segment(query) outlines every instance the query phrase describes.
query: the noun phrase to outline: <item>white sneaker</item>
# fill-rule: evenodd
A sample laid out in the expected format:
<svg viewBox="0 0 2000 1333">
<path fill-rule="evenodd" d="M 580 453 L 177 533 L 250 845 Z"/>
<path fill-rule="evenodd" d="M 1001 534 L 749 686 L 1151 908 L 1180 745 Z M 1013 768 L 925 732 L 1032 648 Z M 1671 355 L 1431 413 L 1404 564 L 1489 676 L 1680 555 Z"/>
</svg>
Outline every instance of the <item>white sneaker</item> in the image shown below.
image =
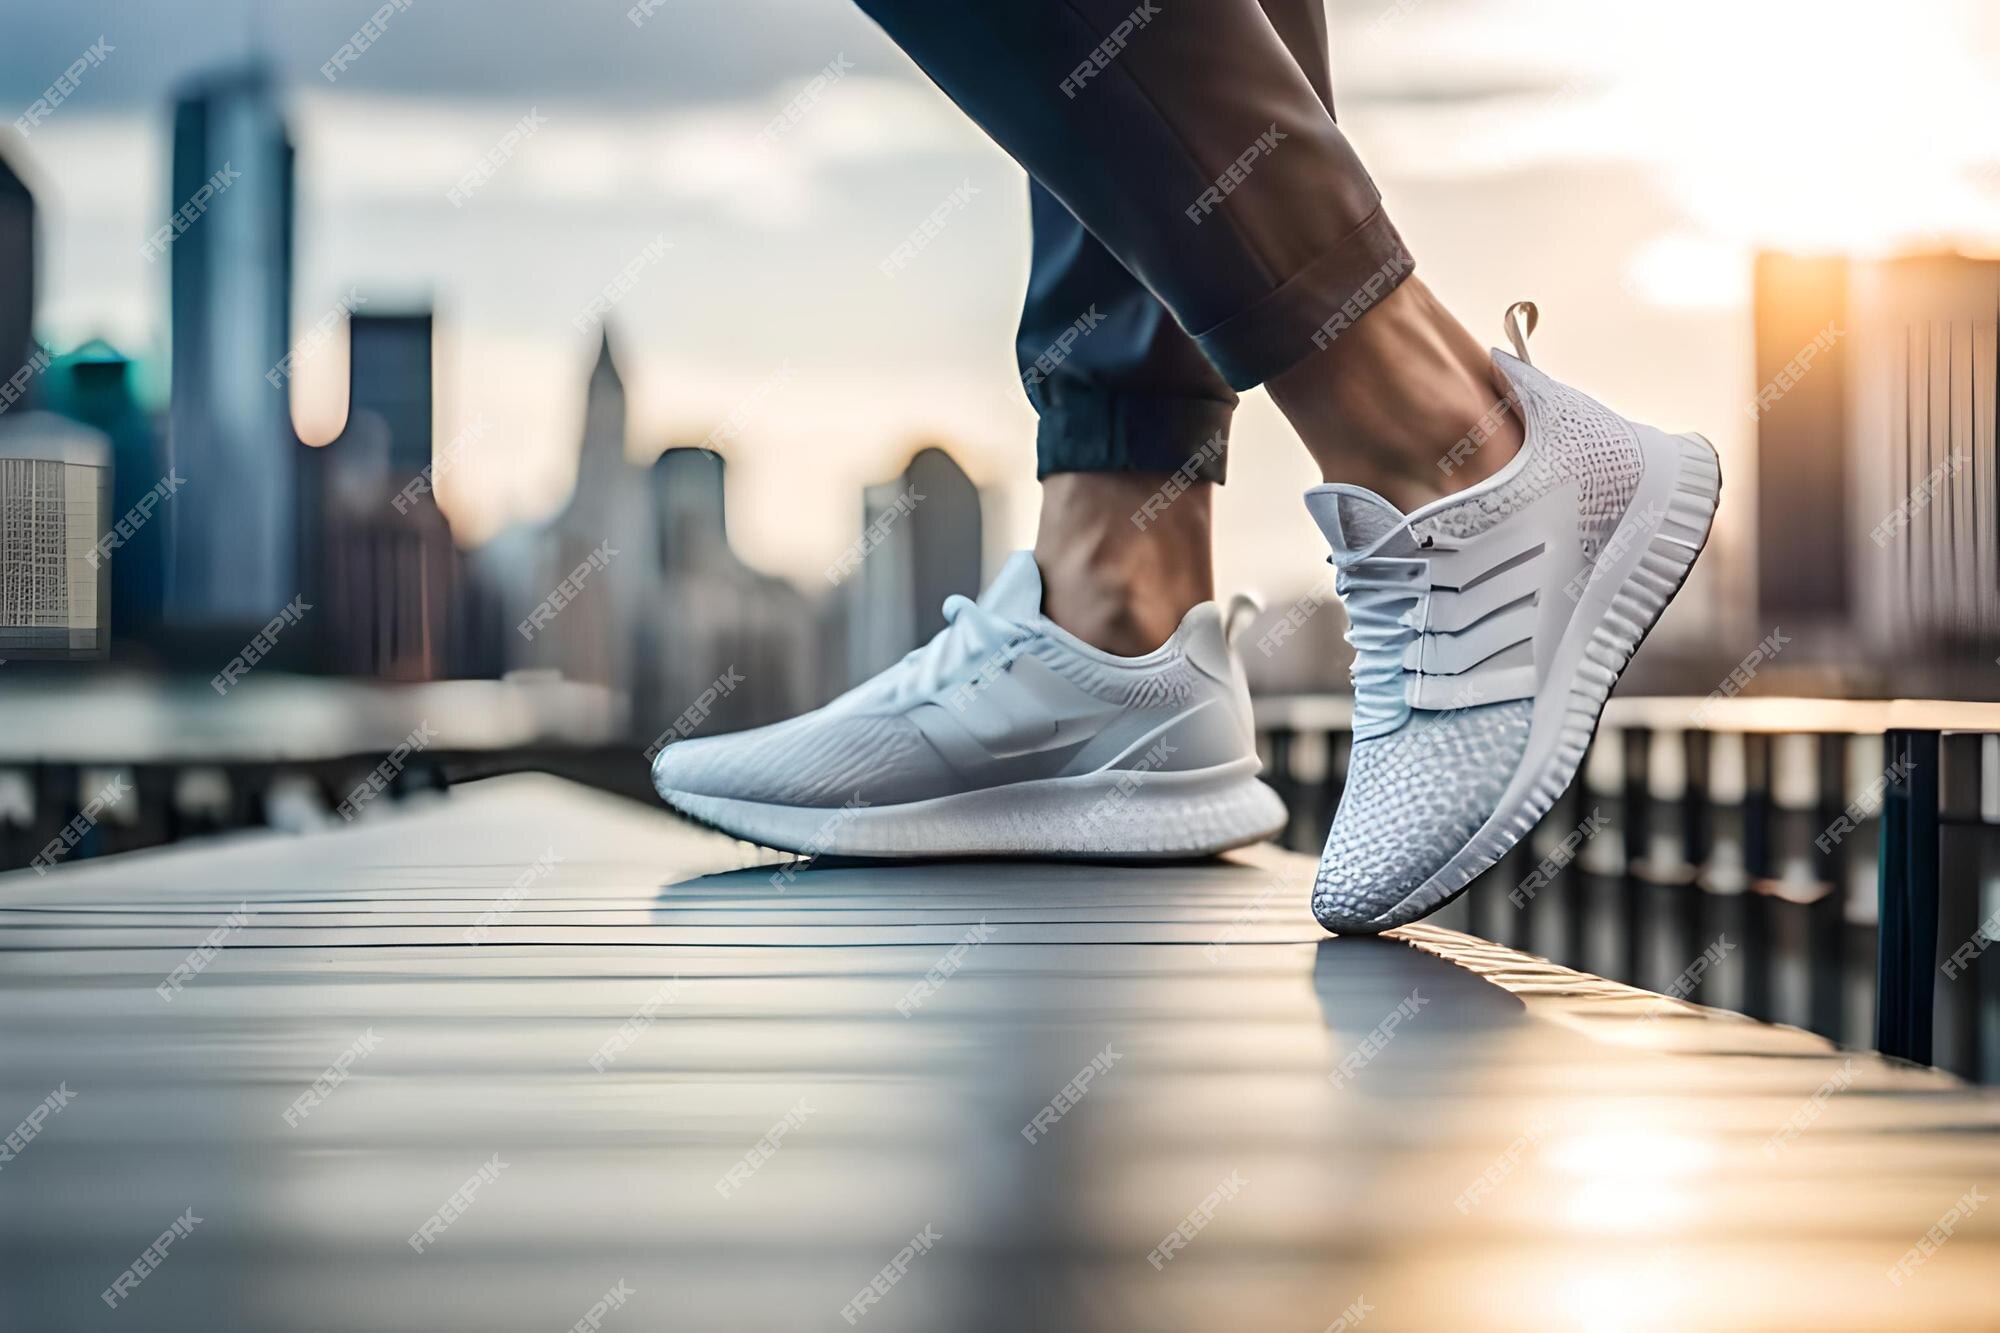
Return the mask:
<svg viewBox="0 0 2000 1333">
<path fill-rule="evenodd" d="M 802 853 L 868 857 L 1017 856 L 1080 858 L 1175 858 L 1209 854 L 1268 838 L 1286 821 L 1281 799 L 1260 781 L 1247 683 L 1221 610 L 1212 601 L 1191 609 L 1166 645 L 1140 658 L 1117 658 L 1080 641 L 1040 615 L 1042 582 L 1031 552 L 1016 552 L 978 603 L 956 595 L 945 602 L 946 629 L 886 671 L 815 712 L 754 731 L 671 743 L 653 762 L 654 785 L 669 805 L 699 821 L 759 844 Z"/>
<path fill-rule="evenodd" d="M 1447 903 L 1524 837 L 1573 780 L 1616 679 L 1686 577 L 1707 538 L 1721 489 L 1717 455 L 1706 440 L 1630 422 L 1530 366 L 1514 314 L 1535 313 L 1525 303 L 1508 313 L 1518 358 L 1494 351 L 1526 428 L 1519 455 L 1487 481 L 1406 515 L 1369 490 L 1339 483 L 1314 487 L 1305 500 L 1328 540 L 1356 654 L 1354 742 L 1347 780 L 1316 877 L 1312 907 L 1321 924 L 1338 933 L 1374 933 L 1416 920 Z"/>
</svg>

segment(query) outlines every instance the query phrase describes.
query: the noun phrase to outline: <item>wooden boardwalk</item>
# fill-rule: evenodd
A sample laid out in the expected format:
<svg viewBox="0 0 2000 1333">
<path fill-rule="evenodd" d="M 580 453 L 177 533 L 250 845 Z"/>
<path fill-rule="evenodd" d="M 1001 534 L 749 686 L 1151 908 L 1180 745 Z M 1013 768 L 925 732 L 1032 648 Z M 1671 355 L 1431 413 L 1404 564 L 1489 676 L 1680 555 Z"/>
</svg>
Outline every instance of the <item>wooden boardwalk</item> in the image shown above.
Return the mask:
<svg viewBox="0 0 2000 1333">
<path fill-rule="evenodd" d="M 1311 862 L 1272 851 L 1166 869 L 991 864 L 817 867 L 786 876 L 774 858 L 636 806 L 546 778 L 480 783 L 355 828 L 291 838 L 259 834 L 0 878 L 0 1135 L 23 1125 L 0 1156 L 0 1327 L 11 1330 L 1016 1329 L 1973 1329 L 2000 1321 L 2000 1099 L 1936 1074 L 1580 975 L 1463 935 L 1419 926 L 1388 940 L 1329 940 L 1304 911 Z"/>
</svg>

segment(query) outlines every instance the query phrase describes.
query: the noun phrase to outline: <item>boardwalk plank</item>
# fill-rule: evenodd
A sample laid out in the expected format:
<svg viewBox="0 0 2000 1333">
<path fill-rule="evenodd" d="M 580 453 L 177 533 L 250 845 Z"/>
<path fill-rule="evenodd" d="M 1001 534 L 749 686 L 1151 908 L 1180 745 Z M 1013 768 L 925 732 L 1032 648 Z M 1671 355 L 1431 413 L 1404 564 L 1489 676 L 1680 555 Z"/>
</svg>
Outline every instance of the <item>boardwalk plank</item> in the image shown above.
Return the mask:
<svg viewBox="0 0 2000 1333">
<path fill-rule="evenodd" d="M 1569 971 L 1469 936 L 1418 926 L 1387 940 L 1328 940 L 1303 908 L 1311 862 L 1264 848 L 1213 863 L 1163 868 L 987 865 L 813 867 L 772 883 L 782 860 L 634 805 L 547 779 L 509 777 L 336 832 L 240 837 L 0 878 L 0 1130 L 62 1087 L 75 1095 L 0 1167 L 0 1311 L 20 1329 L 566 1329 L 621 1279 L 635 1293 L 604 1328 L 847 1329 L 843 1308 L 928 1225 L 942 1238 L 856 1320 L 869 1328 L 1323 1329 L 1365 1300 L 1364 1328 L 1972 1328 L 2000 1321 L 2000 1209 L 1977 1209 L 1898 1284 L 1889 1272 L 1966 1191 L 2000 1183 L 2000 1104 L 1952 1079 Z M 185 1209 L 202 1219 L 113 1311 L 99 1295 Z M 407 1239 L 496 1153 L 504 1165 L 422 1254 Z M 1096 1057 L 1104 1071 L 1030 1142 L 1022 1130 Z M 341 1053 L 373 1042 L 316 1106 L 285 1114 Z M 166 1000 L 155 989 L 220 927 L 222 948 Z M 466 935 L 495 906 L 507 908 L 476 945 Z"/>
</svg>

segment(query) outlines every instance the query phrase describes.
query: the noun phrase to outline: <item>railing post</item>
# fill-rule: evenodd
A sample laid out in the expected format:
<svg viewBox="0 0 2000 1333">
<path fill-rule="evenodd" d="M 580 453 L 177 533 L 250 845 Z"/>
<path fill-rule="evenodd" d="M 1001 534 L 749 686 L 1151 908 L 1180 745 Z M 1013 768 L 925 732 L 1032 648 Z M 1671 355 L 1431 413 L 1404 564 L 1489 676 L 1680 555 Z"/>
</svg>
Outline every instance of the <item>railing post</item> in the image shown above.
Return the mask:
<svg viewBox="0 0 2000 1333">
<path fill-rule="evenodd" d="M 1845 805 L 1849 738 L 1845 733 L 1818 733 L 1816 740 L 1816 777 L 1813 816 L 1816 838 L 1811 858 L 1816 877 L 1826 885 L 1826 892 L 1806 907 L 1807 928 L 1808 1020 L 1811 1029 L 1840 1041 L 1845 1036 L 1843 994 L 1846 983 L 1847 898 L 1855 839 L 1822 846 L 1824 832 L 1837 820 Z"/>
<path fill-rule="evenodd" d="M 1925 1063 L 1931 1062 L 1939 881 L 1939 732 L 1895 729 L 1884 735 L 1888 765 L 1881 818 L 1876 1045 L 1883 1053 Z"/>
</svg>

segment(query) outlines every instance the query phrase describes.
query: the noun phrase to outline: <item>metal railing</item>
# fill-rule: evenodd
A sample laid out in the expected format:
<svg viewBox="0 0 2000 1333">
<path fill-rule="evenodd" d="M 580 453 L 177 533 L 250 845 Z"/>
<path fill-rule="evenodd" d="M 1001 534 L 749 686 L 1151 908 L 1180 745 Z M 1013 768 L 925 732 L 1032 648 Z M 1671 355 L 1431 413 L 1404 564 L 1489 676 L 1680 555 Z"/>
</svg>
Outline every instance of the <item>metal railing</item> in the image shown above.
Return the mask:
<svg viewBox="0 0 2000 1333">
<path fill-rule="evenodd" d="M 2000 925 L 2000 706 L 1941 702 L 1632 698 L 1611 701 L 1578 780 L 1532 835 L 1449 909 L 1444 922 L 1593 971 L 1946 1068 L 1985 1081 L 2000 1081 L 2000 960 L 1980 964 Z M 1258 699 L 1257 720 L 1267 776 L 1294 815 L 1284 840 L 1298 851 L 1317 852 L 1342 790 L 1351 748 L 1349 701 L 1343 696 Z"/>
</svg>

